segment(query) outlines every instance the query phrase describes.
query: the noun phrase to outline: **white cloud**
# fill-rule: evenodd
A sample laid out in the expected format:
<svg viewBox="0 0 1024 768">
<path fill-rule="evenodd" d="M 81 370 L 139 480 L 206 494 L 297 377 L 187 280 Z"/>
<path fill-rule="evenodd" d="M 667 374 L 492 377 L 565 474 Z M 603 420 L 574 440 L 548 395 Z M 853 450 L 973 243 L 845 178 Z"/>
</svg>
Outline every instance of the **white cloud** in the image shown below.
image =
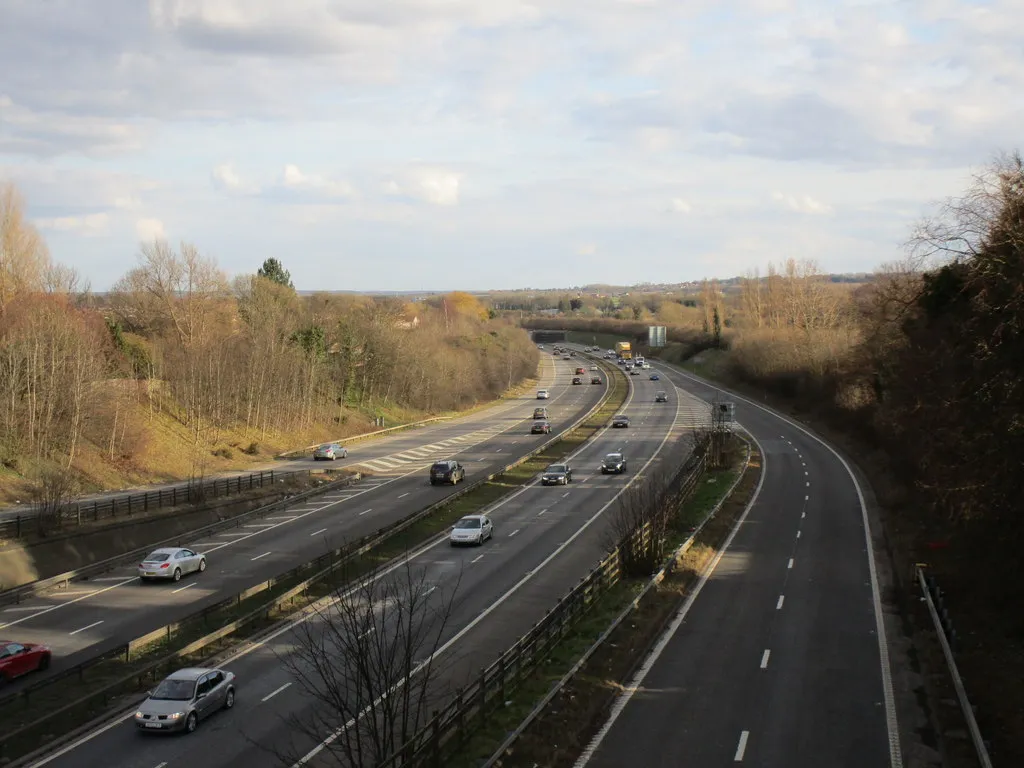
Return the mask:
<svg viewBox="0 0 1024 768">
<path fill-rule="evenodd" d="M 421 167 L 407 169 L 391 176 L 384 184 L 384 190 L 389 195 L 412 198 L 439 206 L 455 206 L 459 204 L 461 174 L 443 168 Z"/>
<path fill-rule="evenodd" d="M 687 214 L 692 211 L 692 206 L 688 201 L 682 198 L 676 197 L 671 200 L 668 210 L 672 212 Z"/>
<path fill-rule="evenodd" d="M 241 194 L 254 194 L 260 191 L 259 186 L 245 181 L 238 175 L 231 164 L 227 163 L 223 163 L 215 167 L 211 173 L 211 179 L 214 187 L 222 191 Z"/>
<path fill-rule="evenodd" d="M 576 254 L 580 256 L 591 256 L 597 253 L 597 246 L 592 243 L 586 243 L 577 247 Z"/>
<path fill-rule="evenodd" d="M 807 195 L 793 196 L 776 191 L 771 194 L 772 199 L 779 203 L 789 210 L 801 213 L 812 214 L 828 214 L 833 212 L 832 207 Z"/>
<path fill-rule="evenodd" d="M 64 233 L 72 233 L 88 238 L 106 233 L 109 221 L 109 214 L 101 212 L 82 216 L 68 216 L 48 218 L 40 218 L 35 220 L 36 225 L 41 229 Z"/>
<path fill-rule="evenodd" d="M 287 164 L 283 171 L 280 183 L 283 188 L 292 192 L 308 195 L 320 198 L 348 199 L 356 196 L 357 192 L 353 185 L 347 182 L 334 180 L 318 175 L 311 175 L 304 173 L 294 164 Z"/>
<path fill-rule="evenodd" d="M 166 239 L 167 236 L 164 224 L 161 220 L 154 218 L 143 218 L 136 221 L 135 228 L 138 239 L 142 241 L 147 242 L 159 239 Z"/>
</svg>

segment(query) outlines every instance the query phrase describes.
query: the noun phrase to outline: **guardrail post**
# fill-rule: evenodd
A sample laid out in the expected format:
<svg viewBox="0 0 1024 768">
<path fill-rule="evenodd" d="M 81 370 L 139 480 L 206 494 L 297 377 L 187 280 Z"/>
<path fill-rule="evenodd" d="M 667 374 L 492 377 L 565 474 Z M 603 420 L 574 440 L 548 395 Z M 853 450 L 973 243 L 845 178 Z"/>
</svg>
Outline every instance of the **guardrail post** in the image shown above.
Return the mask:
<svg viewBox="0 0 1024 768">
<path fill-rule="evenodd" d="M 16 537 L 19 538 L 21 537 L 21 517 L 19 513 L 16 517 Z"/>
<path fill-rule="evenodd" d="M 440 742 L 439 715 L 438 711 L 434 710 L 432 719 L 431 750 L 431 762 L 432 768 L 439 768 L 440 764 Z"/>
<path fill-rule="evenodd" d="M 503 654 L 498 661 L 499 687 L 499 693 L 501 704 L 502 706 L 506 698 L 505 658 Z"/>
<path fill-rule="evenodd" d="M 479 687 L 480 691 L 479 698 L 479 715 L 480 725 L 483 726 L 486 721 L 485 708 L 487 699 L 486 678 L 486 668 L 481 668 L 480 672 Z"/>
<path fill-rule="evenodd" d="M 132 515 L 132 506 L 131 502 L 132 500 L 132 496 L 128 494 L 127 501 L 127 513 L 129 517 Z"/>
<path fill-rule="evenodd" d="M 116 496 L 111 498 L 111 516 L 112 518 L 116 517 L 117 498 Z"/>
</svg>

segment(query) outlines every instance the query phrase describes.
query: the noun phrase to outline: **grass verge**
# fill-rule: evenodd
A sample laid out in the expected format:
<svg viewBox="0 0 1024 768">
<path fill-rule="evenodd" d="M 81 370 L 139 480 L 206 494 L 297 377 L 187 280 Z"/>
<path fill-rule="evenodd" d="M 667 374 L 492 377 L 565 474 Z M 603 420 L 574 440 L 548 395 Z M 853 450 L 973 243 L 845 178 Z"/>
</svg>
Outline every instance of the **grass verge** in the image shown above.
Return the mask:
<svg viewBox="0 0 1024 768">
<path fill-rule="evenodd" d="M 604 720 L 606 712 L 709 563 L 752 496 L 760 475 L 761 457 L 753 451 L 748 467 L 734 492 L 723 503 L 716 516 L 703 527 L 688 552 L 681 556 L 674 571 L 656 588 L 649 591 L 630 616 L 599 647 L 575 677 L 552 700 L 538 718 L 533 721 L 497 764 L 505 768 L 521 768 L 571 766 Z M 505 707 L 489 715 L 458 757 L 447 763 L 454 768 L 474 768 L 490 757 L 552 687 L 574 666 L 595 640 L 632 601 L 648 579 L 626 579 L 608 590 L 520 686 L 507 697 Z M 697 491 L 677 514 L 669 537 L 674 548 L 683 542 L 695 526 L 719 503 L 744 467 L 734 463 L 730 468 L 708 472 Z"/>
<path fill-rule="evenodd" d="M 270 608 L 226 637 L 192 654 L 180 656 L 166 666 L 147 671 L 157 660 L 187 647 L 192 642 L 266 606 L 312 574 L 301 574 L 279 581 L 260 593 L 215 609 L 201 618 L 183 625 L 175 634 L 151 644 L 135 658 L 127 659 L 122 655 L 103 659 L 80 674 L 31 695 L 27 702 L 21 698 L 0 703 L 0 738 L 68 703 L 88 696 L 92 691 L 125 680 L 109 697 L 91 699 L 60 716 L 58 733 L 34 732 L 2 741 L 0 757 L 10 760 L 36 749 L 116 706 L 124 704 L 172 669 L 193 665 L 235 647 L 383 564 L 434 537 L 460 517 L 483 509 L 532 480 L 542 469 L 572 453 L 607 424 L 608 420 L 624 405 L 630 387 L 623 373 L 609 368 L 611 386 L 606 400 L 589 418 L 538 455 L 487 482 L 387 540 L 363 556 L 323 578 L 281 606 Z"/>
</svg>

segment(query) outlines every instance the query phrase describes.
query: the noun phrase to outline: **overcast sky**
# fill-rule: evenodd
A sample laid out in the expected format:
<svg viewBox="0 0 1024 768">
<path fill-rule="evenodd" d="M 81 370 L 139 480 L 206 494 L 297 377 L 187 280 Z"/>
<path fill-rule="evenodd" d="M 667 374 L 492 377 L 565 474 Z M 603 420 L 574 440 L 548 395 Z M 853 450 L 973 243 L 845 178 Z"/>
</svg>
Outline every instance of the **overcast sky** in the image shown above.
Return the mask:
<svg viewBox="0 0 1024 768">
<path fill-rule="evenodd" d="M 898 256 L 915 220 L 936 200 L 958 192 L 999 151 L 1019 148 L 1024 122 L 1024 33 L 1022 0 L 810 0 L 111 0 L 0 0 L 0 175 L 18 183 L 57 260 L 76 266 L 103 290 L 135 263 L 140 240 L 158 237 L 192 242 L 232 273 L 254 271 L 267 256 L 279 257 L 302 289 L 403 290 L 539 287 L 727 277 L 786 257 L 812 258 L 829 271 L 867 271 Z"/>
</svg>

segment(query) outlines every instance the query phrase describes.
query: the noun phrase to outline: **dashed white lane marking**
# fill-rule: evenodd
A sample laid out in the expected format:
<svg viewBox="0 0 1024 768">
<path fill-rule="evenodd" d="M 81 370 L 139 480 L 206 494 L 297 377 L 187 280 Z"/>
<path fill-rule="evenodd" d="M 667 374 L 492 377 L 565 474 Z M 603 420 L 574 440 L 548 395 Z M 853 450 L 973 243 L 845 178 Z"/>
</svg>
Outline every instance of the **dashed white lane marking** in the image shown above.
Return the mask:
<svg viewBox="0 0 1024 768">
<path fill-rule="evenodd" d="M 172 594 L 178 593 L 197 585 L 197 582 L 192 582 L 192 583 L 174 590 L 172 590 Z"/>
<path fill-rule="evenodd" d="M 548 510 L 548 508 L 545 508 L 538 513 L 538 516 L 541 516 L 545 514 Z"/>
<path fill-rule="evenodd" d="M 799 529 L 796 534 L 796 538 L 798 539 L 801 538 L 801 532 Z"/>
<path fill-rule="evenodd" d="M 372 511 L 372 508 L 369 508 L 359 513 L 359 516 L 363 516 Z"/>
<path fill-rule="evenodd" d="M 770 655 L 770 649 L 765 649 L 762 655 L 760 666 L 761 669 L 766 669 L 767 667 Z"/>
<path fill-rule="evenodd" d="M 95 627 L 103 623 L 104 623 L 102 619 L 79 629 L 69 632 L 69 635 L 75 635 L 79 633 Z"/>
<path fill-rule="evenodd" d="M 479 555 L 471 561 L 471 564 L 477 562 L 483 558 L 485 556 L 482 554 L 480 555 Z"/>
<path fill-rule="evenodd" d="M 807 481 L 806 484 L 807 487 L 810 487 L 811 484 L 810 481 Z"/>
<path fill-rule="evenodd" d="M 801 517 L 801 519 L 805 519 L 806 515 L 806 512 L 802 512 Z"/>
<path fill-rule="evenodd" d="M 32 606 L 21 606 L 11 607 L 3 609 L 3 613 L 25 612 L 30 611 L 35 611 L 40 609 L 40 606 L 36 605 Z"/>
<path fill-rule="evenodd" d="M 749 731 L 745 730 L 741 732 L 737 748 L 734 757 L 734 762 L 742 762 L 744 758 L 746 748 L 749 737 Z"/>
<path fill-rule="evenodd" d="M 789 558 L 787 566 L 787 569 L 792 569 L 794 565 L 794 558 Z"/>
<path fill-rule="evenodd" d="M 259 524 L 249 524 L 243 525 L 244 528 L 253 529 L 259 529 L 271 527 L 275 527 L 276 523 L 261 523 Z"/>
<path fill-rule="evenodd" d="M 437 590 L 438 586 L 433 586 L 423 592 L 422 596 L 426 596 Z"/>
<path fill-rule="evenodd" d="M 268 551 L 266 552 L 252 558 L 251 557 L 251 561 L 255 561 L 267 556 L 271 554 L 271 553 L 272 552 Z"/>
<path fill-rule="evenodd" d="M 805 502 L 808 501 L 809 501 L 809 495 L 805 495 Z"/>
<path fill-rule="evenodd" d="M 227 537 L 247 537 L 251 534 L 244 532 L 223 532 L 216 535 Z M 222 542 L 218 544 L 223 544 Z"/>
<path fill-rule="evenodd" d="M 157 768 L 165 768 L 168 764 L 166 761 L 162 762 L 156 766 L 154 767 Z"/>
<path fill-rule="evenodd" d="M 284 684 L 267 695 L 261 699 L 261 702 L 265 702 L 272 698 L 283 691 L 290 687 L 292 683 L 289 682 Z"/>
<path fill-rule="evenodd" d="M 809 476 L 809 471 L 805 470 L 805 476 Z"/>
<path fill-rule="evenodd" d="M 519 533 L 521 529 L 517 529 L 510 533 L 509 536 L 510 538 L 514 536 Z"/>
<path fill-rule="evenodd" d="M 121 581 L 124 577 L 101 577 L 89 579 L 89 581 L 94 582 L 106 582 Z"/>
<path fill-rule="evenodd" d="M 283 516 L 268 516 L 266 519 L 270 520 L 289 521 L 293 520 L 297 517 L 293 515 L 287 515 Z"/>
<path fill-rule="evenodd" d="M 777 610 L 781 610 L 783 606 L 784 602 L 784 595 L 780 595 L 777 602 L 776 608 Z"/>
<path fill-rule="evenodd" d="M 409 491 L 398 496 L 399 500 L 400 499 L 404 498 L 410 495 Z"/>
<path fill-rule="evenodd" d="M 566 498 L 569 494 L 570 492 L 568 491 L 563 494 L 562 493 L 562 498 Z"/>
<path fill-rule="evenodd" d="M 311 537 L 327 532 L 327 528 L 323 528 L 310 534 Z"/>
</svg>

